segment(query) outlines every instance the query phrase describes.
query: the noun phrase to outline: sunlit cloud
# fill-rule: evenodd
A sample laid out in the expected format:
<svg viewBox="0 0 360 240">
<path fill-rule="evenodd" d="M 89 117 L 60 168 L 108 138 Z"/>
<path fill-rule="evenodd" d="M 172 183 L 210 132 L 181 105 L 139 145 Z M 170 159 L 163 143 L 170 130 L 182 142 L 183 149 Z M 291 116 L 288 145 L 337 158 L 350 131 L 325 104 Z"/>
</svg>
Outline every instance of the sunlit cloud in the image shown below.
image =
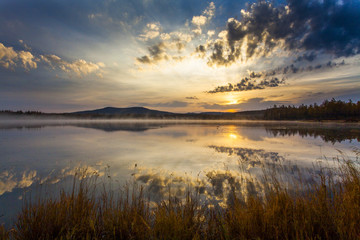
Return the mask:
<svg viewBox="0 0 360 240">
<path fill-rule="evenodd" d="M 95 63 L 85 61 L 87 60 L 79 59 L 72 62 L 68 62 L 55 55 L 39 55 L 39 57 L 34 56 L 30 51 L 16 51 L 11 47 L 7 47 L 0 43 L 0 66 L 7 68 L 14 68 L 18 66 L 22 67 L 26 70 L 35 69 L 38 67 L 38 62 L 43 62 L 49 65 L 53 69 L 57 68 L 67 73 L 74 73 L 79 76 L 87 75 L 96 72 L 101 75 L 101 69 L 105 67 L 105 64 L 101 62 Z M 19 42 L 23 44 L 23 40 Z M 30 47 L 26 47 L 30 49 Z"/>
<path fill-rule="evenodd" d="M 28 51 L 16 51 L 11 47 L 7 47 L 0 43 L 0 66 L 1 66 L 5 68 L 10 68 L 18 66 L 20 66 L 27 70 L 37 68 L 37 62 L 38 60 L 34 57 L 32 53 Z"/>
<path fill-rule="evenodd" d="M 77 60 L 72 62 L 68 62 L 55 55 L 40 55 L 41 60 L 48 64 L 49 65 L 53 68 L 58 68 L 67 73 L 71 73 L 72 72 L 78 75 L 79 76 L 90 74 L 94 72 L 97 72 L 101 74 L 100 72 L 101 68 L 105 68 L 105 64 L 101 62 L 96 63 L 88 62 L 82 59 Z"/>
<path fill-rule="evenodd" d="M 181 29 L 176 30 L 171 32 L 162 32 L 160 23 L 148 23 L 144 31 L 138 38 L 142 41 L 149 42 L 151 45 L 147 47 L 148 54 L 136 58 L 138 63 L 147 64 L 155 64 L 161 61 L 170 61 L 168 60 L 183 61 L 188 55 L 179 55 L 179 53 L 183 52 L 188 44 L 192 42 L 197 36 L 202 34 L 202 27 L 207 24 L 213 18 L 215 11 L 215 6 L 213 2 L 210 2 L 209 6 L 204 10 L 202 15 L 197 16 L 193 16 L 191 21 L 193 28 L 185 26 Z M 155 45 L 151 40 L 155 40 L 158 39 Z M 215 34 L 210 31 L 209 35 Z"/>
<path fill-rule="evenodd" d="M 160 34 L 160 27 L 161 29 L 160 23 L 156 22 L 157 23 L 149 23 L 147 24 L 143 34 L 142 33 L 139 37 L 140 40 L 147 41 L 150 39 L 153 39 L 159 36 Z"/>
</svg>

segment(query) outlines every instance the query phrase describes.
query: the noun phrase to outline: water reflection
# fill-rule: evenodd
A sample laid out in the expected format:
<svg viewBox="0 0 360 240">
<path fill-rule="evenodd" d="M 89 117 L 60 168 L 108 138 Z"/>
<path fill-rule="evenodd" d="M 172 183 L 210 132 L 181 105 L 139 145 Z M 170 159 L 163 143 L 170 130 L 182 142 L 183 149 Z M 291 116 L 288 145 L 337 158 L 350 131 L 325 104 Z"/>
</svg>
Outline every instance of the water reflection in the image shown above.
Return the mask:
<svg viewBox="0 0 360 240">
<path fill-rule="evenodd" d="M 237 197 L 244 198 L 249 194 L 259 194 L 263 189 L 263 184 L 257 179 L 248 177 L 236 171 L 211 170 L 213 171 L 204 172 L 203 176 L 192 177 L 192 176 L 177 175 L 173 173 L 163 172 L 146 171 L 135 174 L 135 181 L 144 186 L 145 192 L 149 193 L 150 199 L 152 201 L 158 202 L 170 196 L 168 195 L 174 196 L 180 199 L 185 196 L 185 194 L 188 190 L 197 192 L 202 201 L 209 205 L 213 205 L 226 206 L 231 200 L 234 193 L 235 193 Z"/>
<path fill-rule="evenodd" d="M 0 195 L 2 195 L 7 192 L 12 192 L 13 189 L 18 188 L 24 188 L 28 187 L 32 185 L 36 178 L 37 173 L 35 170 L 25 171 L 21 173 L 17 173 L 9 170 L 5 170 L 1 172 L 0 173 Z"/>
<path fill-rule="evenodd" d="M 235 155 L 239 156 L 240 161 L 242 162 L 246 162 L 250 163 L 253 167 L 256 165 L 261 166 L 259 165 L 263 162 L 277 162 L 285 160 L 285 158 L 284 157 L 279 155 L 279 153 L 275 152 L 267 152 L 262 149 L 237 148 L 232 147 L 216 146 L 209 146 L 209 148 L 211 148 L 218 152 L 222 153 L 226 153 L 230 156 Z"/>
<path fill-rule="evenodd" d="M 123 131 L 129 131 L 140 132 L 160 128 L 175 126 L 188 126 L 189 124 L 197 126 L 214 126 L 218 130 L 224 126 L 228 128 L 228 137 L 234 139 L 238 138 L 236 130 L 239 127 L 243 128 L 243 132 L 252 128 L 249 132 L 245 134 L 254 139 L 262 140 L 260 135 L 248 135 L 254 132 L 254 129 L 264 129 L 274 137 L 281 136 L 293 136 L 310 137 L 314 138 L 319 137 L 324 141 L 333 143 L 348 140 L 360 141 L 360 124 L 352 123 L 340 124 L 342 123 L 315 123 L 293 122 L 270 122 L 228 121 L 219 122 L 217 121 L 160 121 L 122 120 L 115 120 L 111 121 L 107 120 L 56 120 L 38 121 L 34 120 L 32 121 L 0 121 L 0 130 L 11 129 L 16 129 L 20 130 L 39 129 L 47 127 L 71 126 L 101 130 L 106 132 Z"/>
<path fill-rule="evenodd" d="M 274 171 L 286 181 L 288 176 L 296 176 L 299 171 L 306 171 L 319 161 L 328 164 L 332 158 L 339 155 L 338 148 L 350 156 L 353 147 L 359 148 L 360 125 L 356 124 L 347 125 L 335 124 L 256 122 L 146 121 L 50 121 L 0 122 L 0 217 L 0 222 L 10 222 L 21 207 L 21 197 L 24 192 L 32 192 L 40 186 L 45 186 L 49 189 L 63 188 L 81 166 L 100 176 L 109 176 L 120 185 L 131 180 L 144 186 L 154 201 L 161 199 L 169 193 L 169 185 L 172 193 L 179 197 L 190 187 L 198 191 L 203 200 L 211 204 L 231 204 L 231 192 L 236 192 L 239 197 L 262 192 L 266 184 L 259 176 L 265 170 Z"/>
<path fill-rule="evenodd" d="M 332 143 L 341 142 L 345 140 L 356 140 L 358 143 L 360 140 L 360 129 L 356 128 L 333 127 L 327 127 L 323 128 L 283 128 L 279 129 L 273 128 L 267 128 L 265 129 L 276 137 L 279 136 L 292 136 L 299 135 L 303 137 L 310 137 L 315 138 L 320 137 L 323 141 Z"/>
</svg>

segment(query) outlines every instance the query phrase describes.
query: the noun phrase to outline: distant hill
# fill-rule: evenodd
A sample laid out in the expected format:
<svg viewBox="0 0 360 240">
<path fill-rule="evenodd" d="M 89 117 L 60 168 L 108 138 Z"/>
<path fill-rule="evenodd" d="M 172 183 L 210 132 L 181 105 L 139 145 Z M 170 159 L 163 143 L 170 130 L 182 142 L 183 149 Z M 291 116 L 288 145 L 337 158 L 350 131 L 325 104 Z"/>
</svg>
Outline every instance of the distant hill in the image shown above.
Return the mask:
<svg viewBox="0 0 360 240">
<path fill-rule="evenodd" d="M 106 108 L 91 110 L 84 111 L 74 112 L 70 114 L 97 114 L 116 115 L 123 115 L 132 114 L 151 115 L 173 115 L 174 113 L 167 112 L 163 111 L 153 110 L 147 108 L 141 107 L 118 108 L 115 107 L 104 107 Z"/>
<path fill-rule="evenodd" d="M 177 114 L 169 112 L 154 110 L 142 107 L 117 108 L 115 107 L 106 107 L 104 108 L 92 110 L 82 111 L 70 113 L 68 114 L 70 115 L 82 117 L 97 117 L 116 118 L 120 117 L 121 118 L 131 118 L 129 117 L 138 118 L 170 118 Z"/>
<path fill-rule="evenodd" d="M 68 115 L 79 117 L 101 118 L 105 117 L 106 118 L 152 118 L 175 119 L 233 119 L 262 119 L 265 110 L 255 111 L 250 111 L 230 113 L 226 112 L 211 112 L 189 113 L 175 113 L 163 111 L 154 110 L 142 107 L 117 108 L 113 107 L 104 107 L 106 108 L 92 110 L 82 111 L 70 113 Z"/>
</svg>

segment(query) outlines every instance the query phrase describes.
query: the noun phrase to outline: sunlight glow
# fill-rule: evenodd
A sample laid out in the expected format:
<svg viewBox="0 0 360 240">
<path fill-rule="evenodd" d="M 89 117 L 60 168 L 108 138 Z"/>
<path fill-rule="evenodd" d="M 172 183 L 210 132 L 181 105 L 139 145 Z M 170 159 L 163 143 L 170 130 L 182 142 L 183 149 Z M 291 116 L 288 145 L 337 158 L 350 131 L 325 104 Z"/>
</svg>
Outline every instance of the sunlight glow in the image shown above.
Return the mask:
<svg viewBox="0 0 360 240">
<path fill-rule="evenodd" d="M 230 136 L 228 137 L 232 139 L 236 139 L 239 137 L 235 134 L 231 133 L 227 136 Z"/>
<path fill-rule="evenodd" d="M 228 105 L 233 105 L 238 103 L 238 98 L 237 94 L 232 93 L 228 93 L 225 97 L 227 103 L 225 104 Z"/>
</svg>

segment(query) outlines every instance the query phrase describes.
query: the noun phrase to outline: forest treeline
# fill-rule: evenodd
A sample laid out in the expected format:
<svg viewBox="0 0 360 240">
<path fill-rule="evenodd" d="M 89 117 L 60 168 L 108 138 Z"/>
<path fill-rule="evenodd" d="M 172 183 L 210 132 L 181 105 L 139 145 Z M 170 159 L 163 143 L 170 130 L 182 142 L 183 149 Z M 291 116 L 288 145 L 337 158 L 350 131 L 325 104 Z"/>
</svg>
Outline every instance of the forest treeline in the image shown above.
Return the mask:
<svg viewBox="0 0 360 240">
<path fill-rule="evenodd" d="M 286 105 L 278 106 L 274 105 L 273 107 L 265 110 L 264 117 L 265 120 L 343 120 L 356 121 L 360 120 L 360 100 L 356 104 L 350 100 L 348 102 L 339 100 L 332 99 L 330 100 L 325 100 L 322 104 L 318 105 L 316 103 L 309 105 L 305 105 L 303 104 L 297 107 L 295 106 L 284 106 Z"/>
</svg>

